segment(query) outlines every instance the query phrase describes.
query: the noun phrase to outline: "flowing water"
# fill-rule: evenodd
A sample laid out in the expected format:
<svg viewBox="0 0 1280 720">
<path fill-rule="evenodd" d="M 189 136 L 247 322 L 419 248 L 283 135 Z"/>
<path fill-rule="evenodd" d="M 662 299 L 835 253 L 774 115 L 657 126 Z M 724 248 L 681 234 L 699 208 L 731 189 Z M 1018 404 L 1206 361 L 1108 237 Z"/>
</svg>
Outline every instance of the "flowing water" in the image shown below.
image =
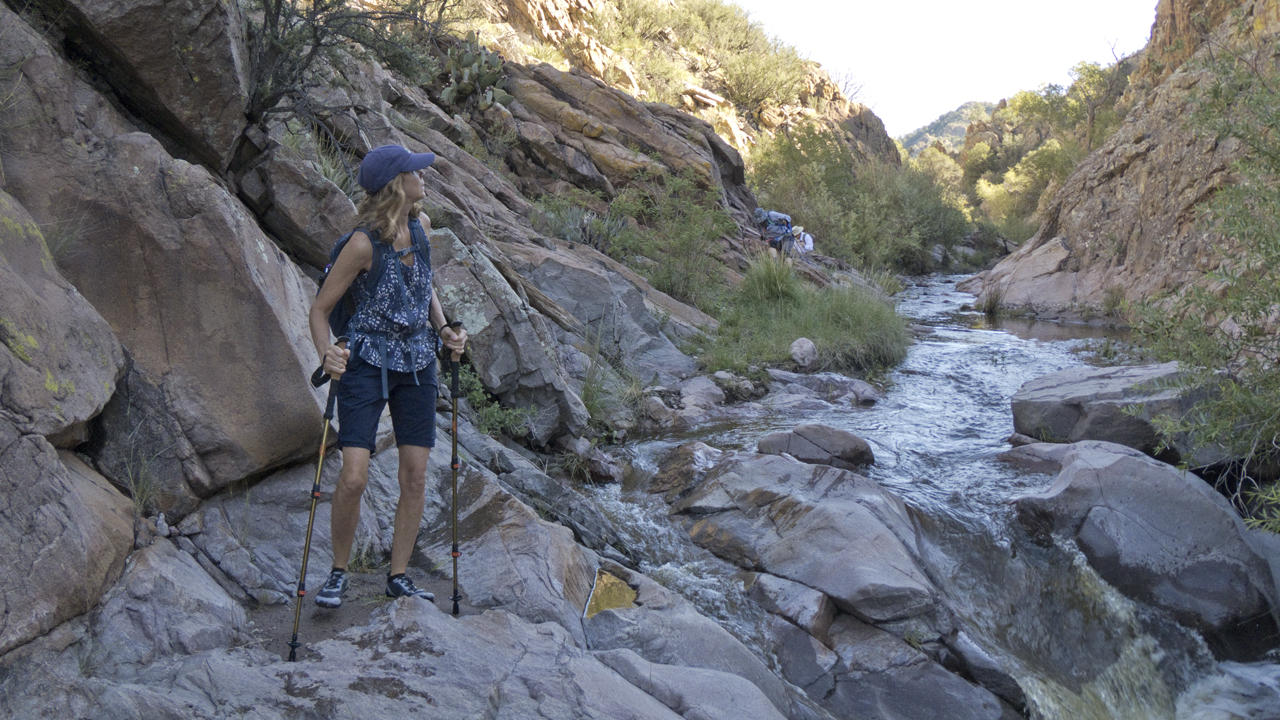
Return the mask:
<svg viewBox="0 0 1280 720">
<path fill-rule="evenodd" d="M 687 435 L 640 441 L 625 448 L 635 471 L 626 484 L 592 489 L 594 499 L 647 561 L 642 570 L 688 598 L 767 658 L 755 641 L 763 636 L 761 610 L 743 596 L 740 570 L 693 545 L 682 528 L 668 520 L 666 503 L 642 489 L 661 456 L 679 444 L 696 439 L 723 450 L 752 449 L 761 435 L 816 421 L 850 431 L 872 444 L 877 462 L 865 474 L 905 499 L 921 531 L 923 558 L 935 583 L 946 596 L 964 631 L 1012 674 L 1026 693 L 1031 717 L 1069 719 L 1231 717 L 1206 709 L 1219 694 L 1205 689 L 1225 677 L 1198 637 L 1152 610 L 1134 604 L 1102 582 L 1070 543 L 1048 548 L 1033 545 L 1013 522 L 1010 498 L 1047 487 L 1052 477 L 1017 470 L 996 460 L 1013 430 L 1009 399 L 1025 381 L 1090 361 L 1090 348 L 1115 338 L 1114 332 L 1100 327 L 1011 320 L 992 327 L 981 314 L 960 310 L 973 297 L 955 290 L 956 278 L 933 278 L 899 295 L 899 312 L 933 331 L 913 344 L 906 361 L 891 374 L 886 398 L 875 406 L 768 416 L 697 429 Z M 1260 671 L 1276 677 L 1273 665 Z"/>
</svg>

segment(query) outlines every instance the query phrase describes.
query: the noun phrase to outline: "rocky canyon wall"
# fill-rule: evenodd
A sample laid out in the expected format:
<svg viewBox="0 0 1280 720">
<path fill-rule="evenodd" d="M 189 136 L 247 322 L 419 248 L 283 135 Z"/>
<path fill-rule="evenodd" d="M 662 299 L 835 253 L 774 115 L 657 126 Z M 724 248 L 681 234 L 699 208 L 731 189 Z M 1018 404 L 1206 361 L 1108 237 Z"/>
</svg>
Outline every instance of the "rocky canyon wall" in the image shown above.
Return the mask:
<svg viewBox="0 0 1280 720">
<path fill-rule="evenodd" d="M 1273 40 L 1280 31 L 1280 4 L 1270 0 L 1253 0 L 1235 4 L 1162 1 L 1139 78 L 1158 84 L 1141 96 L 1119 130 L 1100 148 L 1081 162 L 1043 212 L 1041 229 L 1011 255 L 962 287 L 1009 307 L 1024 307 L 1047 313 L 1095 313 L 1127 302 L 1149 301 L 1197 283 L 1231 254 L 1232 242 L 1210 231 L 1198 214 L 1219 187 L 1234 182 L 1232 163 L 1241 157 L 1241 148 L 1232 140 L 1219 140 L 1191 125 L 1188 110 L 1195 97 L 1211 78 L 1200 62 L 1211 50 Z M 1199 36 L 1196 23 L 1217 22 L 1210 35 Z"/>
</svg>

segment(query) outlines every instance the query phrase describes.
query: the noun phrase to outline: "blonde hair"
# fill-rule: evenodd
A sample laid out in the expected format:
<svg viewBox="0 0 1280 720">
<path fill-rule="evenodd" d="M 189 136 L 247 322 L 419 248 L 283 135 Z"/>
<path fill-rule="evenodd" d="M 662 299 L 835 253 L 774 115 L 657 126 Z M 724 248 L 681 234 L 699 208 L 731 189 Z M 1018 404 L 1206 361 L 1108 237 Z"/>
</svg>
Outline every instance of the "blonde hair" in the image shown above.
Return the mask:
<svg viewBox="0 0 1280 720">
<path fill-rule="evenodd" d="M 359 203 L 356 227 L 377 230 L 380 234 L 381 241 L 388 243 L 394 242 L 399 223 L 405 216 L 416 217 L 420 210 L 417 203 L 406 203 L 406 195 L 403 188 L 406 173 L 400 173 L 375 193 L 367 194 Z"/>
</svg>

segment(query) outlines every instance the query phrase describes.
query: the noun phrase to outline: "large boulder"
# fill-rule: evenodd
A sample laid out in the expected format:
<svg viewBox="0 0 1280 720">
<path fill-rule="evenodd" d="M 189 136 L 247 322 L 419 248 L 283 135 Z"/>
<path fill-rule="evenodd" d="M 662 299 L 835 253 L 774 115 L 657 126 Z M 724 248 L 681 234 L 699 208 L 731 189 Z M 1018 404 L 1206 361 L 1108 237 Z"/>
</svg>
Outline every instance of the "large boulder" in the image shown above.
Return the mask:
<svg viewBox="0 0 1280 720">
<path fill-rule="evenodd" d="M 349 198 L 309 162 L 287 146 L 278 146 L 264 154 L 258 162 L 239 176 L 239 196 L 258 217 L 264 227 L 290 256 L 320 270 L 327 266 L 329 253 L 338 239 L 355 227 L 356 208 Z"/>
<path fill-rule="evenodd" d="M 823 699 L 823 705 L 839 718 L 875 718 L 885 720 L 914 720 L 937 717 L 939 708 L 946 708 L 947 717 L 970 720 L 997 720 L 1005 716 L 1001 703 L 993 694 L 952 674 L 897 637 L 844 615 L 832 627 L 830 643 L 840 659 L 832 670 L 833 686 Z"/>
<path fill-rule="evenodd" d="M 134 542 L 134 515 L 132 503 L 102 477 L 69 452 L 56 450 L 40 435 L 20 435 L 10 423 L 0 420 L 0 494 L 5 500 L 0 515 L 0 578 L 12 591 L 0 594 L 0 656 L 47 632 L 63 622 L 90 610 L 119 576 Z"/>
<path fill-rule="evenodd" d="M 739 565 L 792 580 L 829 595 L 840 609 L 872 622 L 893 621 L 922 615 L 935 608 L 937 592 L 914 556 L 915 532 L 902 501 L 863 476 L 828 466 L 807 464 L 779 456 L 734 453 L 725 455 L 701 481 L 672 505 L 672 514 L 689 516 L 689 531 L 694 542 Z"/>
<path fill-rule="evenodd" d="M 1130 448 L 1106 442 L 1090 441 L 1073 444 L 1063 451 L 1053 446 L 1029 445 L 1010 453 L 1010 459 L 1035 458 L 1043 447 L 1048 453 L 1041 464 L 1059 462 L 1061 470 L 1048 489 L 1016 500 L 1019 518 L 1035 536 L 1061 531 L 1075 540 L 1100 576 L 1131 598 L 1162 608 L 1180 622 L 1201 632 L 1217 655 L 1231 659 L 1252 659 L 1276 645 L 1277 586 L 1266 557 L 1255 548 L 1247 528 L 1225 499 L 1196 476 L 1150 458 Z"/>
<path fill-rule="evenodd" d="M 614 650 L 594 653 L 595 658 L 617 672 L 629 682 L 658 699 L 683 717 L 710 720 L 785 720 L 785 716 L 774 707 L 760 689 L 742 677 L 721 671 L 650 663 L 632 650 Z"/>
<path fill-rule="evenodd" d="M 0 190 L 0 287 L 0 368 L 0 422 L 12 422 L 20 432 L 50 436 L 67 435 L 67 445 L 78 444 L 85 422 L 99 412 L 111 397 L 124 366 L 123 351 L 106 321 L 59 273 L 38 226 L 16 199 Z"/>
<path fill-rule="evenodd" d="M 575 543 L 570 529 L 540 519 L 535 511 L 501 488 L 492 475 L 483 469 L 469 470 L 459 476 L 458 534 L 461 541 L 457 580 L 468 603 L 479 608 L 500 608 L 533 623 L 556 622 L 581 647 L 587 646 L 581 619 L 586 608 L 600 558 Z M 424 552 L 433 557 L 447 558 L 451 540 L 451 519 L 442 513 L 424 539 Z"/>
<path fill-rule="evenodd" d="M 318 440 L 322 413 L 306 379 L 317 362 L 305 319 L 315 289 L 257 227 L 246 208 L 203 168 L 171 157 L 153 136 L 133 131 L 128 121 L 55 55 L 44 40 L 5 8 L 0 63 L 24 67 L 11 89 L 15 112 L 26 119 L 7 128 L 3 158 L 7 190 L 41 223 L 69 223 L 57 265 L 76 288 L 106 318 L 139 367 L 163 389 L 168 413 L 175 416 L 207 472 L 209 486 L 194 489 L 200 496 L 310 453 Z"/>
<path fill-rule="evenodd" d="M 829 596 L 804 585 L 765 573 L 759 573 L 750 587 L 750 597 L 768 611 L 786 619 L 821 642 L 825 642 L 835 615 L 835 607 Z"/>
<path fill-rule="evenodd" d="M 85 660 L 99 675 L 123 680 L 136 677 L 140 671 L 158 660 L 178 655 L 188 655 L 247 642 L 249 638 L 245 609 L 223 590 L 188 553 L 180 551 L 169 541 L 157 541 L 131 556 L 121 581 L 103 597 L 102 605 L 94 614 L 90 647 Z"/>
<path fill-rule="evenodd" d="M 874 455 L 870 446 L 866 441 L 846 431 L 819 424 L 804 424 L 788 432 L 771 433 L 758 440 L 758 453 L 775 455 L 788 454 L 803 462 L 827 465 L 849 470 L 874 463 Z"/>
<path fill-rule="evenodd" d="M 555 351 L 556 343 L 542 315 L 531 310 L 479 247 L 465 244 L 449 229 L 432 231 L 433 258 L 441 301 L 455 319 L 462 321 L 470 337 L 468 353 L 484 385 L 506 404 L 536 410 L 529 422 L 530 437 L 543 446 L 559 434 L 580 435 L 590 417 L 580 398 L 573 392 Z"/>
<path fill-rule="evenodd" d="M 511 246 L 506 249 L 513 267 L 585 326 L 584 339 L 606 358 L 614 358 L 633 375 L 646 384 L 656 377 L 658 384 L 670 385 L 695 373 L 697 368 L 693 360 L 681 352 L 663 332 L 662 324 L 656 318 L 650 298 L 662 294 L 632 273 L 626 272 L 615 262 L 587 246 L 557 243 L 554 252 L 534 245 Z"/>
<path fill-rule="evenodd" d="M 1174 385 L 1181 375 L 1176 361 L 1157 365 L 1097 368 L 1085 367 L 1062 370 L 1025 383 L 1011 399 L 1015 432 L 1047 442 L 1075 442 L 1083 440 L 1103 440 L 1124 445 L 1152 455 L 1162 448 L 1161 459 L 1176 463 L 1184 459 L 1198 466 L 1221 460 L 1219 454 L 1206 450 L 1194 452 L 1186 437 L 1168 438 L 1156 429 L 1153 420 L 1159 417 L 1177 419 L 1189 409 L 1197 397 Z"/>
<path fill-rule="evenodd" d="M 60 0 L 51 4 L 63 8 L 53 16 L 64 26 L 68 43 L 77 47 L 133 111 L 170 136 L 220 173 L 228 168 L 245 124 L 251 80 L 250 55 L 245 33 L 245 20 L 239 4 L 217 0 L 182 0 L 176 3 L 162 0 Z"/>
</svg>

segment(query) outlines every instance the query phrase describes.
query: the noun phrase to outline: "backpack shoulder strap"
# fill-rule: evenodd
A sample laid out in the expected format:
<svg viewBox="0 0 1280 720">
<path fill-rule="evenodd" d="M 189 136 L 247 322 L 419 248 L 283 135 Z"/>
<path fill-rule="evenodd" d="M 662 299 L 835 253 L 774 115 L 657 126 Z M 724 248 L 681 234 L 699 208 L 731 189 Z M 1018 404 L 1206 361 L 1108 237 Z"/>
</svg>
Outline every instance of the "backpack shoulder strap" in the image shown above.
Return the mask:
<svg viewBox="0 0 1280 720">
<path fill-rule="evenodd" d="M 395 255 L 395 250 L 381 241 L 380 232 L 376 229 L 367 229 L 361 228 L 369 237 L 373 250 L 368 277 L 372 287 L 376 287 L 379 282 L 387 264 L 387 255 Z"/>
<path fill-rule="evenodd" d="M 430 246 L 428 237 L 419 219 L 415 217 L 409 220 L 409 226 L 414 247 L 418 249 L 423 257 L 429 261 L 430 259 Z"/>
</svg>

